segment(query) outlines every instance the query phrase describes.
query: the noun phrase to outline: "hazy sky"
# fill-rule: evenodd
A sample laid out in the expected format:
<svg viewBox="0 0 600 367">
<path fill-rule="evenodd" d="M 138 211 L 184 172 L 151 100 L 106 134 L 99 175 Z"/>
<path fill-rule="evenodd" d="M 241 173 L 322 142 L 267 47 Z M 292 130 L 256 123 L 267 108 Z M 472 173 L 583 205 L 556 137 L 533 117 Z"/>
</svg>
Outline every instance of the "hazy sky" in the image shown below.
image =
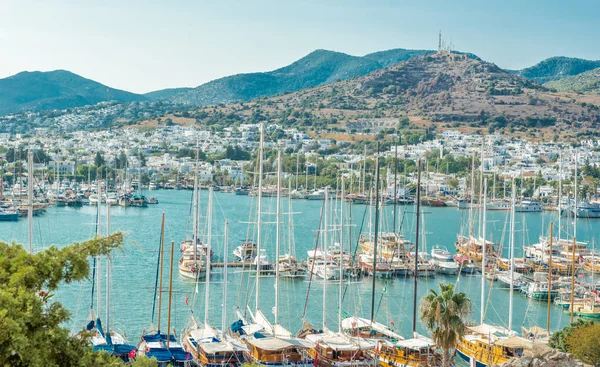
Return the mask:
<svg viewBox="0 0 600 367">
<path fill-rule="evenodd" d="M 504 68 L 516 69 L 530 66 L 547 57 L 560 55 L 600 60 L 600 0 L 443 0 L 385 1 L 365 0 L 325 1 L 257 0 L 237 1 L 215 0 L 0 0 L 0 79 L 22 71 L 66 69 L 113 87 L 140 93 L 170 87 L 195 86 L 220 77 L 243 72 L 266 71 L 286 65 L 316 49 L 329 49 L 357 55 L 393 48 L 431 49 L 437 48 L 438 30 L 442 30 L 444 37 L 453 42 L 457 50 L 471 52 Z"/>
</svg>

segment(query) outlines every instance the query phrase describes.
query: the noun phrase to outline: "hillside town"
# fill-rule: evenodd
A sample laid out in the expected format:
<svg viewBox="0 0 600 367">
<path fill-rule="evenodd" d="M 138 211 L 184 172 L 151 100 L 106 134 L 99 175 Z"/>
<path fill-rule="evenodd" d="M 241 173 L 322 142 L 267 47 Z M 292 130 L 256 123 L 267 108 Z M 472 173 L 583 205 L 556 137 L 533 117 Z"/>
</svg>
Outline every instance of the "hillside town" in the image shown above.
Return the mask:
<svg viewBox="0 0 600 367">
<path fill-rule="evenodd" d="M 205 185 L 211 184 L 239 186 L 249 184 L 250 161 L 259 144 L 259 124 L 242 124 L 237 127 L 227 127 L 221 133 L 192 127 L 168 126 L 151 129 L 137 129 L 131 128 L 63 133 L 50 132 L 40 128 L 30 134 L 0 134 L 0 160 L 4 174 L 4 186 L 13 185 L 19 181 L 12 178 L 24 172 L 21 162 L 26 160 L 26 151 L 42 152 L 41 159 L 34 158 L 34 170 L 53 183 L 55 179 L 85 181 L 89 179 L 86 168 L 100 164 L 113 169 L 126 169 L 128 177 L 142 179 L 144 185 L 154 182 L 160 187 L 188 182 L 196 166 L 196 151 L 202 152 L 198 165 L 198 180 Z M 557 185 L 547 184 L 560 180 L 569 181 L 576 168 L 588 167 L 588 172 L 582 173 L 581 189 L 584 197 L 595 198 L 594 190 L 598 187 L 593 168 L 600 166 L 600 140 L 583 141 L 577 146 L 551 142 L 532 142 L 498 134 L 486 135 L 469 135 L 447 129 L 430 140 L 411 145 L 401 143 L 402 136 L 388 136 L 387 143 L 381 142 L 380 156 L 389 160 L 396 158 L 402 162 L 424 159 L 430 161 L 424 181 L 428 193 L 451 192 L 457 197 L 465 196 L 471 171 L 479 170 L 509 182 L 511 178 L 539 180 L 530 195 L 539 198 L 555 196 Z M 286 168 L 285 177 L 300 176 L 294 183 L 318 190 L 316 177 L 327 175 L 329 165 L 335 167 L 335 172 L 330 173 L 332 178 L 339 173 L 345 173 L 359 181 L 364 170 L 362 162 L 376 158 L 375 143 L 367 141 L 364 145 L 330 139 L 312 138 L 306 133 L 294 128 L 286 128 L 273 124 L 265 124 L 265 149 L 279 149 L 286 155 L 298 159 Z M 411 169 L 399 168 L 401 174 L 407 173 L 405 179 L 414 181 L 414 165 Z M 447 160 L 462 159 L 463 163 L 458 169 Z M 452 179 L 458 179 L 459 184 L 449 185 Z M 394 169 L 389 169 L 388 184 Z"/>
</svg>

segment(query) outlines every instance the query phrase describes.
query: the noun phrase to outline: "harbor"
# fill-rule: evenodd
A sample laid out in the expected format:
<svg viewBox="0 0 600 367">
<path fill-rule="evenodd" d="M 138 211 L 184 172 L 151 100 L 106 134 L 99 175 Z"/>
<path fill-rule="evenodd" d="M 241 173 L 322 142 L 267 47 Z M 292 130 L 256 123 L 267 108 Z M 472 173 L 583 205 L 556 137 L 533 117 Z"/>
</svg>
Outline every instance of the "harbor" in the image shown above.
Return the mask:
<svg viewBox="0 0 600 367">
<path fill-rule="evenodd" d="M 192 192 L 180 190 L 162 190 L 156 192 L 161 204 L 143 209 L 118 207 L 111 208 L 111 227 L 113 231 L 123 231 L 126 237 L 126 244 L 122 253 L 116 253 L 113 262 L 113 314 L 118 325 L 132 340 L 136 340 L 140 332 L 148 326 L 151 310 L 142 306 L 152 304 L 157 245 L 159 240 L 161 213 L 166 212 L 166 240 L 180 243 L 191 229 L 190 206 Z M 34 248 L 42 249 L 54 244 L 60 246 L 92 237 L 95 232 L 96 207 L 90 206 L 77 208 L 65 207 L 51 207 L 44 215 L 34 218 Z M 395 323 L 395 329 L 405 335 L 410 334 L 413 283 L 411 277 L 398 277 L 389 279 L 377 279 L 376 294 L 383 299 L 376 319 L 384 324 Z M 457 231 L 460 227 L 461 213 L 466 216 L 467 212 L 451 208 L 432 208 L 425 213 L 426 245 L 430 249 L 437 244 L 453 249 Z M 216 217 L 221 216 L 220 223 L 227 217 L 230 224 L 230 247 L 235 247 L 246 238 L 248 215 L 253 198 L 225 193 L 215 193 Z M 294 229 L 297 252 L 301 257 L 314 247 L 314 237 L 319 221 L 320 201 L 294 201 L 295 221 Z M 299 313 L 305 297 L 308 281 L 304 279 L 280 282 L 282 298 L 280 313 L 281 322 L 290 330 L 300 329 L 302 325 Z M 87 321 L 91 283 L 84 282 L 80 284 L 67 286 L 60 290 L 58 297 L 73 314 L 72 324 L 67 326 L 75 332 Z M 517 225 L 518 244 L 536 244 L 540 236 L 547 232 L 550 220 L 556 222 L 556 212 L 521 213 Z M 475 310 L 479 308 L 480 275 L 450 276 L 436 274 L 433 278 L 418 278 L 420 297 L 440 282 L 457 283 L 459 290 L 467 293 L 473 301 Z M 194 281 L 175 275 L 173 286 L 175 292 L 173 317 L 176 330 L 182 329 L 190 311 L 184 297 L 192 298 L 195 292 Z M 524 325 L 546 325 L 546 303 L 532 300 L 515 294 L 515 320 Z M 350 281 L 346 310 L 349 314 L 368 315 L 371 286 L 370 276 Z M 230 269 L 228 302 L 230 306 L 229 319 L 235 322 L 235 308 L 239 305 L 244 308 L 246 293 L 247 274 L 234 267 Z M 505 306 L 509 294 L 508 290 L 495 288 L 490 294 L 490 304 L 492 308 L 487 317 L 490 322 L 501 325 L 507 321 Z M 4 240 L 27 243 L 28 230 L 26 221 L 0 223 Z M 322 281 L 316 280 L 306 316 L 317 323 L 321 322 Z M 501 239 L 506 212 L 490 212 L 487 217 L 489 238 Z M 595 220 L 581 219 L 578 225 L 578 238 L 589 243 L 596 241 Z M 569 316 L 559 306 L 551 307 L 551 324 L 554 331 L 569 324 Z M 271 302 L 274 277 L 261 277 L 261 296 L 267 305 Z M 404 230 L 406 238 L 414 238 L 414 207 L 407 206 Z M 264 228 L 267 254 L 274 258 L 273 225 L 268 223 Z M 223 226 L 215 228 L 214 253 L 217 261 L 222 258 L 222 240 Z M 213 291 L 218 294 L 222 289 L 222 269 L 215 268 Z M 210 307 L 211 317 L 220 318 L 221 300 L 213 296 Z M 384 206 L 382 215 L 385 228 L 391 226 L 392 206 Z M 366 206 L 352 206 L 352 215 L 355 221 L 362 220 Z M 275 198 L 265 198 L 265 208 L 275 206 Z M 336 325 L 335 311 L 332 307 L 330 325 Z M 524 255 L 519 245 L 515 250 L 516 258 Z M 208 191 L 201 191 L 202 200 L 206 201 Z M 508 247 L 503 247 L 504 256 L 508 256 Z M 334 303 L 336 295 L 332 292 L 329 296 Z M 229 259 L 233 263 L 234 257 L 230 250 Z M 420 333 L 427 333 L 423 327 L 419 326 Z M 526 232 L 519 228 L 526 223 Z M 586 278 L 591 280 L 591 273 L 586 273 Z M 198 286 L 201 293 L 203 286 L 201 281 Z"/>
</svg>

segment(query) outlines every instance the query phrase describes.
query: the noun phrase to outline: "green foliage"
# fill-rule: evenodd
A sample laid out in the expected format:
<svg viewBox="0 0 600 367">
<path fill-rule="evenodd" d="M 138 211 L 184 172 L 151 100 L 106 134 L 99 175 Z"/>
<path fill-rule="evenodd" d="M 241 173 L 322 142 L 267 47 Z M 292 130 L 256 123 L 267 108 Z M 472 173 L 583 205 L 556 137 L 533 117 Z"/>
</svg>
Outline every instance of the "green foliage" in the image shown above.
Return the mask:
<svg viewBox="0 0 600 367">
<path fill-rule="evenodd" d="M 113 365 L 117 362 L 111 357 L 100 353 L 93 353 L 86 338 L 69 336 L 69 331 L 60 326 L 69 319 L 69 312 L 58 302 L 53 301 L 53 296 L 59 285 L 80 281 L 88 277 L 90 267 L 87 258 L 95 256 L 105 256 L 122 245 L 123 239 L 121 232 L 105 237 L 99 237 L 59 249 L 54 246 L 40 252 L 30 254 L 20 245 L 0 242 L 0 331 L 0 365 L 21 366 L 64 366 L 91 365 L 102 366 Z"/>
<path fill-rule="evenodd" d="M 549 82 L 543 85 L 561 92 L 595 93 L 600 93 L 600 66 L 598 68 L 575 75 L 567 77 L 554 81 Z"/>
<path fill-rule="evenodd" d="M 551 336 L 548 345 L 553 348 L 558 349 L 564 352 L 569 352 L 568 348 L 567 339 L 571 333 L 575 330 L 579 328 L 584 328 L 595 323 L 592 321 L 588 321 L 581 319 L 577 319 L 573 325 L 574 326 L 568 326 L 559 331 L 554 332 Z"/>
<path fill-rule="evenodd" d="M 95 166 L 98 167 L 103 166 L 105 163 L 105 161 L 101 153 L 101 152 L 98 151 L 96 154 L 94 161 Z"/>
<path fill-rule="evenodd" d="M 566 337 L 566 343 L 569 353 L 572 353 L 575 358 L 579 359 L 585 363 L 597 366 L 600 365 L 600 324 L 595 324 L 593 323 L 589 325 L 576 328 Z"/>
<path fill-rule="evenodd" d="M 185 147 L 181 147 L 177 152 L 175 157 L 180 158 L 187 157 L 195 159 L 197 154 L 199 160 L 202 161 L 206 160 L 206 154 L 200 149 L 191 148 Z"/>
<path fill-rule="evenodd" d="M 410 50 L 396 49 L 371 54 L 360 57 L 353 56 L 342 53 L 325 50 L 317 50 L 289 65 L 273 71 L 261 73 L 240 74 L 226 77 L 215 80 L 183 93 L 172 95 L 173 101 L 202 106 L 226 102 L 241 101 L 247 101 L 261 97 L 278 95 L 316 86 L 357 77 L 425 53 L 425 50 Z M 307 118 L 305 126 L 309 126 L 314 122 Z M 313 106 L 318 108 L 318 102 Z M 353 107 L 352 102 L 347 105 Z"/>
<path fill-rule="evenodd" d="M 440 283 L 440 294 L 431 288 L 429 293 L 421 299 L 420 310 L 420 318 L 425 325 L 432 333 L 432 338 L 436 345 L 443 350 L 442 361 L 442 367 L 449 367 L 452 362 L 451 352 L 459 340 L 464 335 L 465 329 L 465 320 L 472 311 L 472 303 L 463 292 L 455 293 L 453 284 L 448 284 Z"/>
<path fill-rule="evenodd" d="M 94 104 L 108 100 L 125 102 L 147 100 L 144 96 L 115 89 L 109 88 L 99 83 L 64 70 L 57 70 L 48 72 L 22 72 L 7 78 L 0 79 L 0 114 L 30 110 L 38 111 L 45 110 L 62 110 L 67 108 Z"/>
<path fill-rule="evenodd" d="M 600 67 L 600 61 L 594 61 L 576 58 L 560 57 L 551 57 L 531 67 L 519 71 L 519 74 L 524 77 L 535 81 L 539 83 L 544 83 L 553 80 L 557 80 L 567 76 L 576 75 L 589 70 Z"/>
</svg>

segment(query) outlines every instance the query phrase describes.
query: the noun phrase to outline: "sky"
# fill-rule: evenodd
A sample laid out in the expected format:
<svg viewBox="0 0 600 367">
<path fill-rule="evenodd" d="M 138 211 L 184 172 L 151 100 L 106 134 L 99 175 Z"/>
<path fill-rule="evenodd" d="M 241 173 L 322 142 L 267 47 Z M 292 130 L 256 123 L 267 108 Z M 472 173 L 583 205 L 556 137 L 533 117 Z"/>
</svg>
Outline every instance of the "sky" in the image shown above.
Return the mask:
<svg viewBox="0 0 600 367">
<path fill-rule="evenodd" d="M 209 0 L 0 0 L 0 79 L 24 71 L 65 69 L 115 88 L 141 93 L 172 87 L 194 87 L 214 79 L 233 74 L 272 70 L 289 64 L 316 49 L 327 49 L 359 56 L 378 51 L 396 48 L 419 49 L 436 49 L 440 29 L 444 38 L 453 43 L 456 50 L 470 52 L 503 68 L 518 69 L 530 66 L 550 56 L 567 56 L 600 60 L 600 0 L 389 0 L 297 0 L 249 0 L 245 1 Z"/>
</svg>

